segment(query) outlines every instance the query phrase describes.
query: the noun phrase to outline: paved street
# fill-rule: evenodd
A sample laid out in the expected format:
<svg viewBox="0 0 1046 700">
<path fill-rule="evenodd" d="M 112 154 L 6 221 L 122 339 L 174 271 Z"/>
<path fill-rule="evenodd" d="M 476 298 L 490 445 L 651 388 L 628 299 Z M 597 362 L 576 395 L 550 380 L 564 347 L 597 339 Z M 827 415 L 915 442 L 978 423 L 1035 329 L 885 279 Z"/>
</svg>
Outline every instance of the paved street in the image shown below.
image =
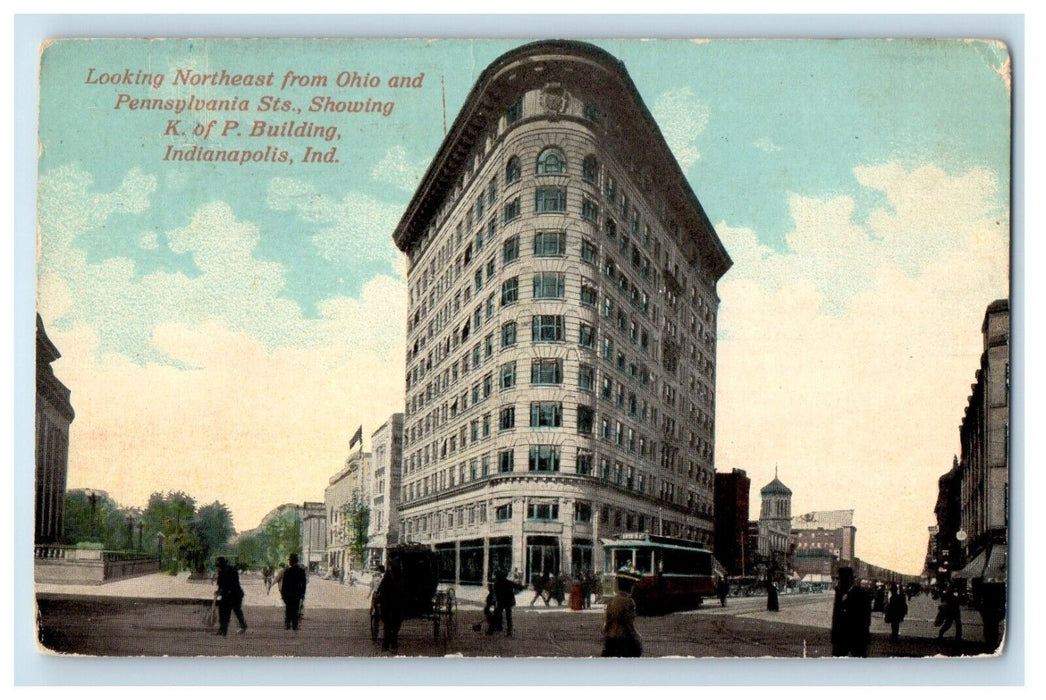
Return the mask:
<svg viewBox="0 0 1046 700">
<path fill-rule="evenodd" d="M 282 629 L 282 605 L 275 589 L 267 595 L 259 577 L 244 576 L 245 612 L 249 628 L 245 635 L 235 635 L 235 619 L 229 637 L 217 637 L 202 622 L 211 597 L 212 585 L 158 574 L 96 586 L 37 586 L 42 641 L 47 648 L 62 653 L 127 656 L 382 656 L 382 650 L 370 640 L 366 585 L 348 586 L 316 578 L 310 579 L 305 619 L 298 634 Z M 828 657 L 831 594 L 781 596 L 781 612 L 768 613 L 763 598 L 730 599 L 726 608 L 708 604 L 700 610 L 639 619 L 636 626 L 644 638 L 644 656 L 745 657 Z M 407 620 L 401 632 L 399 654 L 410 656 L 460 655 L 469 657 L 516 656 L 587 657 L 600 655 L 602 607 L 576 612 L 563 608 L 528 605 L 531 594 L 519 593 L 513 638 L 485 635 L 471 628 L 481 620 L 481 588 L 462 588 L 454 636 L 443 644 L 434 640 L 432 620 Z M 938 643 L 932 621 L 937 604 L 926 596 L 914 599 L 899 643 L 891 643 L 880 614 L 873 615 L 872 657 L 975 654 L 982 652 L 980 620 L 974 611 L 964 610 L 964 644 Z"/>
</svg>

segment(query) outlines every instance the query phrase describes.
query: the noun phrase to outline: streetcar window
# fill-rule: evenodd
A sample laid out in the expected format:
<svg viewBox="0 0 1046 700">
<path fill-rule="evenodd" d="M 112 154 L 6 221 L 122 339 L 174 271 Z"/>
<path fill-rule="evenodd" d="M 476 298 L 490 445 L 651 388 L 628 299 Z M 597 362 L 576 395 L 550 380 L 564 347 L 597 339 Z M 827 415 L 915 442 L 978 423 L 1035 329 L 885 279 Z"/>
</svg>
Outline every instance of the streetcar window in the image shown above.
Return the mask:
<svg viewBox="0 0 1046 700">
<path fill-rule="evenodd" d="M 642 574 L 653 574 L 652 563 L 652 552 L 648 549 L 637 549 L 635 552 L 635 569 Z"/>
<path fill-rule="evenodd" d="M 628 570 L 632 568 L 633 560 L 633 550 L 629 549 L 615 549 L 613 552 L 613 571 Z"/>
</svg>

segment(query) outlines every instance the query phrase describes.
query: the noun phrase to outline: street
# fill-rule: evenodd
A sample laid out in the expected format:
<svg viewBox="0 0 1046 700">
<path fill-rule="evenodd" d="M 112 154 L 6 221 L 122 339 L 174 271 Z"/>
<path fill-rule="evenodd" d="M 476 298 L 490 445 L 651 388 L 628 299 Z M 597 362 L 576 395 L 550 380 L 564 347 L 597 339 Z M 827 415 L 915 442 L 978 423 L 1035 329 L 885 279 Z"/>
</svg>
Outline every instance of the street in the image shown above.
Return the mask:
<svg viewBox="0 0 1046 700">
<path fill-rule="evenodd" d="M 202 624 L 212 589 L 207 583 L 186 584 L 157 574 L 135 584 L 124 581 L 97 587 L 38 587 L 41 642 L 53 652 L 109 656 L 247 656 L 362 657 L 391 655 L 370 639 L 366 587 L 346 587 L 324 579 L 311 578 L 302 628 L 297 633 L 283 629 L 283 610 L 276 589 L 267 595 L 261 582 L 245 576 L 247 634 L 237 635 L 235 617 L 225 638 Z M 710 600 L 699 610 L 638 619 L 636 626 L 643 637 L 645 657 L 824 657 L 830 655 L 829 631 L 832 601 L 831 593 L 780 596 L 781 612 L 766 612 L 764 597 L 730 598 L 725 608 Z M 581 611 L 529 604 L 528 592 L 518 594 L 513 637 L 489 636 L 472 628 L 482 620 L 479 589 L 461 589 L 454 633 L 445 643 L 434 640 L 432 619 L 405 620 L 400 636 L 400 656 L 531 657 L 591 657 L 601 655 L 602 607 Z M 913 600 L 898 643 L 891 643 L 881 614 L 873 614 L 871 657 L 981 654 L 981 622 L 974 611 L 964 610 L 964 643 L 938 642 L 932 621 L 937 603 L 924 595 Z M 107 586 L 117 586 L 115 595 L 102 594 Z"/>
</svg>

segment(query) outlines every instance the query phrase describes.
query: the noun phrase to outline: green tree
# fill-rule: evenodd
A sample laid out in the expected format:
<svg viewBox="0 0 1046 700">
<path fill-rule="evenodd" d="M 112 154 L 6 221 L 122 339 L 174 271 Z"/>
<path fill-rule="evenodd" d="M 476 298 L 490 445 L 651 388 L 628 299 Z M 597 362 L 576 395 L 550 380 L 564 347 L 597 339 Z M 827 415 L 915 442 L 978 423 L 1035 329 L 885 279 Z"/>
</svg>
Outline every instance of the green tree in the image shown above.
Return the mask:
<svg viewBox="0 0 1046 700">
<path fill-rule="evenodd" d="M 356 562 L 365 565 L 367 553 L 369 521 L 369 508 L 362 503 L 354 500 L 342 507 L 345 540 L 349 542 L 349 548 Z"/>
<path fill-rule="evenodd" d="M 163 493 L 155 492 L 150 497 L 142 517 L 146 550 L 160 556 L 162 569 L 175 574 L 189 564 L 189 559 L 198 560 L 198 544 L 194 526 L 196 505 L 194 498 L 180 491 Z"/>
<path fill-rule="evenodd" d="M 225 549 L 230 539 L 235 533 L 233 526 L 231 513 L 227 506 L 216 501 L 208 505 L 201 506 L 196 513 L 195 520 L 195 531 L 202 549 L 202 558 L 206 560 Z"/>
<path fill-rule="evenodd" d="M 290 553 L 300 553 L 301 535 L 301 521 L 300 514 L 295 511 L 287 511 L 269 520 L 262 529 L 263 542 L 266 559 L 266 563 L 275 564 L 286 561 Z"/>
<path fill-rule="evenodd" d="M 118 504 L 106 495 L 95 493 L 85 489 L 75 489 L 67 492 L 64 499 L 63 543 L 74 544 L 81 542 L 94 542 L 101 543 L 105 549 L 123 549 L 126 539 L 125 517 Z"/>
</svg>

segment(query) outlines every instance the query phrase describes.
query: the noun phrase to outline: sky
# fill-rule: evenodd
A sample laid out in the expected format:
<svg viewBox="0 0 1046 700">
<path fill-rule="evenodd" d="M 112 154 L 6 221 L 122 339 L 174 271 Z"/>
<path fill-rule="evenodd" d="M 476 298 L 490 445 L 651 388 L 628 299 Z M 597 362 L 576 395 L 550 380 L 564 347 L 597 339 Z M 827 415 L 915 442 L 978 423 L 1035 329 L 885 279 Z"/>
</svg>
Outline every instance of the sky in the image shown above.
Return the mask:
<svg viewBox="0 0 1046 700">
<path fill-rule="evenodd" d="M 201 503 L 226 502 L 240 531 L 252 527 L 276 504 L 317 500 L 348 454 L 349 438 L 362 423 L 366 442 L 391 413 L 402 410 L 406 305 L 405 261 L 390 240 L 393 230 L 450 124 L 482 69 L 519 41 L 95 40 L 53 44 L 41 56 L 37 308 L 62 355 L 53 368 L 73 394 L 68 487 L 104 488 L 122 505 L 144 505 L 152 491 L 185 490 Z M 911 574 L 921 571 L 939 478 L 959 450 L 958 429 L 982 348 L 981 325 L 986 305 L 1009 294 L 1009 56 L 1000 44 L 957 41 L 620 41 L 593 41 L 623 61 L 735 264 L 720 282 L 715 467 L 744 469 L 752 479 L 752 517 L 758 517 L 758 489 L 777 474 L 793 491 L 792 511 L 854 509 L 858 557 Z M 285 148 L 296 163 L 210 164 L 163 161 L 166 148 Z M 261 113 L 254 111 L 266 94 L 306 106 L 315 95 L 393 103 L 389 114 Z M 245 134 L 255 119 L 337 125 L 340 135 L 331 141 L 220 135 L 228 118 L 240 120 Z M 120 92 L 135 98 L 249 99 L 249 112 L 169 112 L 115 108 Z M 211 73 L 274 74 L 274 87 L 172 85 L 177 70 Z M 123 76 L 165 74 L 163 86 L 100 84 L 94 76 Z M 300 76 L 328 75 L 328 87 L 278 88 L 288 69 Z M 380 77 L 378 88 L 336 87 L 336 76 L 353 72 Z M 300 163 L 304 144 L 336 153 L 336 163 Z M 408 76 L 417 87 L 387 88 L 388 76 Z M 217 119 L 206 139 L 191 133 Z"/>
</svg>

